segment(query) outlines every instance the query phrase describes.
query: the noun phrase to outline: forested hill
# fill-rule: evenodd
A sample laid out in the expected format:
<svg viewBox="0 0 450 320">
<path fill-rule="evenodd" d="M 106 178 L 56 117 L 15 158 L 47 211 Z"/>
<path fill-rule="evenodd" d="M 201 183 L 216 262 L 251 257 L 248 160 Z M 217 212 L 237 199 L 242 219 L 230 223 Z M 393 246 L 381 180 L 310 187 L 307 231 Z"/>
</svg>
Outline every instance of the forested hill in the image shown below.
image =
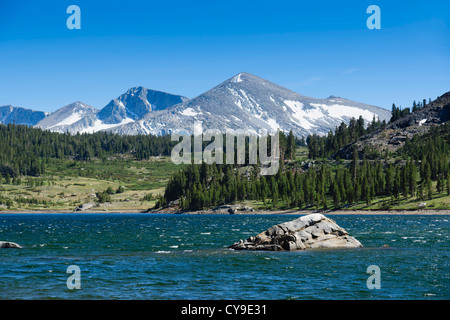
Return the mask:
<svg viewBox="0 0 450 320">
<path fill-rule="evenodd" d="M 158 206 L 165 206 L 176 202 L 182 210 L 192 210 L 245 201 L 257 204 L 269 209 L 303 209 L 310 208 L 322 210 L 349 207 L 362 207 L 376 209 L 385 209 L 408 203 L 409 208 L 417 209 L 417 202 L 444 198 L 449 200 L 450 192 L 450 124 L 448 120 L 449 92 L 433 102 L 425 102 L 413 106 L 414 112 L 393 108 L 393 116 L 390 123 L 380 122 L 375 119 L 366 126 L 362 118 L 351 120 L 349 126 L 344 123 L 324 137 L 308 136 L 308 158 L 317 161 L 305 161 L 281 159 L 278 174 L 271 176 L 260 176 L 257 166 L 233 165 L 188 165 L 173 175 L 166 188 L 164 196 L 159 200 Z M 364 145 L 366 138 L 406 132 L 410 134 L 394 149 L 377 149 L 368 144 Z M 349 156 L 334 159 L 329 157 L 342 149 L 348 150 Z M 442 208 L 447 208 L 450 204 L 447 200 L 442 200 Z"/>
<path fill-rule="evenodd" d="M 95 159 L 104 159 L 111 156 L 122 157 L 127 156 L 137 160 L 145 159 L 151 156 L 170 155 L 171 149 L 175 143 L 170 141 L 170 136 L 156 136 L 150 135 L 124 136 L 103 132 L 91 134 L 79 134 L 75 135 L 56 133 L 26 126 L 10 124 L 6 125 L 0 124 L 0 172 L 2 177 L 37 176 L 45 172 L 46 163 L 50 159 L 69 159 L 83 161 L 87 161 Z"/>
<path fill-rule="evenodd" d="M 391 121 L 386 126 L 382 126 L 358 138 L 353 143 L 349 144 L 341 149 L 335 150 L 333 157 L 350 159 L 354 148 L 361 154 L 368 158 L 377 158 L 386 157 L 385 154 L 394 153 L 412 139 L 425 134 L 430 130 L 450 121 L 450 92 L 448 92 L 427 104 L 424 99 L 423 103 L 418 105 L 414 102 L 412 108 L 406 108 L 401 110 L 393 105 Z"/>
</svg>

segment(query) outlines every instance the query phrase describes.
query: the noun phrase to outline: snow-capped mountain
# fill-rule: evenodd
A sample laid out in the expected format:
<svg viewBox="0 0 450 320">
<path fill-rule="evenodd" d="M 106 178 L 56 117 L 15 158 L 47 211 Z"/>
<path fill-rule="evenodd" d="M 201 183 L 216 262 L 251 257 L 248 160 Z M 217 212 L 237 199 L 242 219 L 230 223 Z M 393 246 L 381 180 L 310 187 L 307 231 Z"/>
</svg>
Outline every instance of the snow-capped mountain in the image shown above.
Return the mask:
<svg viewBox="0 0 450 320">
<path fill-rule="evenodd" d="M 99 110 L 91 106 L 78 101 L 73 103 L 59 109 L 37 123 L 35 126 L 41 128 L 59 132 L 63 132 L 67 131 L 67 128 L 74 124 L 82 119 L 87 118 L 93 116 L 98 113 Z"/>
<path fill-rule="evenodd" d="M 55 112 L 56 117 L 45 119 L 36 125 L 44 129 L 48 129 L 52 131 L 76 133 L 90 133 L 105 130 L 110 130 L 115 127 L 125 125 L 133 122 L 141 118 L 145 115 L 154 110 L 161 110 L 178 103 L 188 100 L 186 97 L 148 89 L 143 87 L 136 87 L 130 89 L 125 93 L 110 102 L 104 108 L 99 111 L 92 107 L 78 102 L 62 108 Z"/>
<path fill-rule="evenodd" d="M 136 87 L 130 89 L 124 94 L 113 100 L 98 113 L 97 117 L 106 124 L 117 124 L 122 122 L 127 119 L 138 120 L 151 111 L 163 110 L 170 106 L 174 105 L 187 100 L 188 98 L 163 92 L 152 90 L 142 87 Z"/>
<path fill-rule="evenodd" d="M 0 123 L 3 124 L 11 124 L 9 123 L 21 124 L 30 126 L 34 125 L 46 117 L 49 114 L 47 113 L 19 107 L 14 107 L 10 105 L 5 106 L 0 106 Z"/>
<path fill-rule="evenodd" d="M 185 97 L 139 87 L 132 88 L 109 103 L 99 111 L 93 107 L 80 102 L 75 102 L 60 109 L 49 115 L 43 112 L 8 106 L 0 107 L 0 122 L 5 123 L 13 122 L 31 125 L 52 131 L 76 133 L 90 133 L 100 131 L 110 131 L 115 133 L 132 135 L 141 134 L 169 134 L 173 132 L 193 133 L 195 121 L 201 121 L 203 130 L 214 129 L 225 133 L 227 129 L 239 129 L 259 134 L 261 129 L 272 131 L 278 129 L 287 132 L 291 130 L 298 136 L 305 136 L 309 134 L 325 134 L 331 129 L 335 129 L 341 122 L 362 116 L 367 123 L 375 118 L 388 121 L 392 115 L 389 110 L 333 96 L 325 99 L 319 99 L 305 96 L 254 75 L 242 72 L 206 92 L 190 100 Z"/>
<path fill-rule="evenodd" d="M 261 128 L 270 131 L 278 129 L 287 132 L 291 130 L 298 136 L 304 136 L 308 134 L 326 134 L 330 129 L 334 129 L 343 121 L 347 122 L 353 117 L 357 118 L 361 115 L 367 122 L 372 121 L 373 117 L 388 121 L 391 115 L 389 110 L 332 96 L 326 99 L 318 99 L 304 96 L 266 80 L 247 73 L 240 73 L 210 90 L 192 99 L 178 104 L 161 111 L 150 112 L 141 119 L 108 130 L 121 134 L 166 134 L 172 132 L 180 132 L 193 133 L 194 121 L 202 121 L 202 130 L 213 129 L 223 132 L 227 129 L 241 129 L 258 134 Z"/>
</svg>

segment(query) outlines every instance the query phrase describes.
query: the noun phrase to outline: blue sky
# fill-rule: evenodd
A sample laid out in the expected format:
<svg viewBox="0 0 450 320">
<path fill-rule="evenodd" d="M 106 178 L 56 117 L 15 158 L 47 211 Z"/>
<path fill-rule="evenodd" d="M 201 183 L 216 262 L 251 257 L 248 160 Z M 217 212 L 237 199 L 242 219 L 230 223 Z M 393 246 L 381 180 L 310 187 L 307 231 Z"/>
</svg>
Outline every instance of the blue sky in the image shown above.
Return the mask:
<svg viewBox="0 0 450 320">
<path fill-rule="evenodd" d="M 34 1 L 0 1 L 0 105 L 9 104 L 46 111 L 52 111 L 78 100 L 100 109 L 131 87 L 140 86 L 186 96 L 192 98 L 242 71 L 252 73 L 307 96 L 322 98 L 334 95 L 390 109 L 393 102 L 404 107 L 410 106 L 413 100 L 432 99 L 450 90 L 450 1 L 299 1 L 234 0 L 220 1 L 135 1 L 86 1 L 82 0 Z M 70 30 L 66 27 L 67 7 L 74 4 L 81 8 L 81 30 Z M 366 27 L 367 7 L 374 4 L 381 8 L 381 30 L 370 30 Z"/>
</svg>

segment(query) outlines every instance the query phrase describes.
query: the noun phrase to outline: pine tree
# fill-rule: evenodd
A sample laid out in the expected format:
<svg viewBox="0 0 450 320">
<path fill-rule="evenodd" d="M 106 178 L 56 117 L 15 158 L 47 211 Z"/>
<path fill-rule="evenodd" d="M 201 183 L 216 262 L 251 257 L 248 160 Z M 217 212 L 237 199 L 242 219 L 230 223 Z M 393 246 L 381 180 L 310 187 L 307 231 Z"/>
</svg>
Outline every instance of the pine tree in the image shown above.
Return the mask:
<svg viewBox="0 0 450 320">
<path fill-rule="evenodd" d="M 277 208 L 278 204 L 279 196 L 278 185 L 276 181 L 273 182 L 272 193 L 272 208 Z"/>
<path fill-rule="evenodd" d="M 9 173 L 6 173 L 5 176 L 5 184 L 9 184 L 7 185 L 11 184 L 11 179 Z"/>
<path fill-rule="evenodd" d="M 331 194 L 333 199 L 334 207 L 337 209 L 339 207 L 341 200 L 341 194 L 339 189 L 339 185 L 337 181 L 337 179 L 335 179 L 332 186 L 331 190 Z"/>
<path fill-rule="evenodd" d="M 450 173 L 448 173 L 446 182 L 447 194 L 448 195 L 450 196 Z"/>
<path fill-rule="evenodd" d="M 415 100 L 413 102 L 412 112 L 414 112 L 418 110 L 417 104 Z"/>
<path fill-rule="evenodd" d="M 437 178 L 436 190 L 439 195 L 443 190 L 444 188 L 444 182 L 440 175 Z"/>
<path fill-rule="evenodd" d="M 389 166 L 386 171 L 385 180 L 385 194 L 389 196 L 392 195 L 393 191 L 393 184 L 394 174 L 393 167 L 391 166 Z"/>
<path fill-rule="evenodd" d="M 429 162 L 427 162 L 425 166 L 425 170 L 424 179 L 425 190 L 427 191 L 427 197 L 430 201 L 432 198 L 432 188 L 431 171 L 431 167 Z"/>
<path fill-rule="evenodd" d="M 406 198 L 408 198 L 408 182 L 407 177 L 409 168 L 408 164 L 404 166 L 401 169 L 400 180 L 401 178 L 400 185 L 402 195 Z"/>
<path fill-rule="evenodd" d="M 295 157 L 295 138 L 293 134 L 292 130 L 290 130 L 289 133 L 287 140 L 286 155 L 286 159 L 288 159 L 293 160 Z"/>
<path fill-rule="evenodd" d="M 357 148 L 358 147 L 354 146 L 352 156 L 352 161 L 350 165 L 351 172 L 353 181 L 357 181 L 358 163 L 358 153 Z"/>
<path fill-rule="evenodd" d="M 415 164 L 414 161 L 409 161 L 408 159 L 409 164 L 408 177 L 408 188 L 409 194 L 410 194 L 412 198 L 415 194 L 417 182 L 417 169 Z"/>
<path fill-rule="evenodd" d="M 393 184 L 393 188 L 392 192 L 395 198 L 398 199 L 400 191 L 400 186 L 401 180 L 400 175 L 400 171 L 397 166 L 396 168 L 395 166 L 395 174 Z"/>
<path fill-rule="evenodd" d="M 362 196 L 366 202 L 367 205 L 370 205 L 371 198 L 370 195 L 370 188 L 367 176 L 366 175 L 363 177 L 362 192 Z"/>
</svg>

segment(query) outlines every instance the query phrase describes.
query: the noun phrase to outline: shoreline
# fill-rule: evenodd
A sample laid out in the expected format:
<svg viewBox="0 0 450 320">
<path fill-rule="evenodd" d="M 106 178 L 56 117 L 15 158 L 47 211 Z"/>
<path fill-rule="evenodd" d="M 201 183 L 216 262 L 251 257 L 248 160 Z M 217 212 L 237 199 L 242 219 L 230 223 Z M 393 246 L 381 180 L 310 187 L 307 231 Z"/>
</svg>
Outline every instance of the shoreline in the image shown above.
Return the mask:
<svg viewBox="0 0 450 320">
<path fill-rule="evenodd" d="M 212 210 L 186 211 L 162 210 L 149 211 L 135 210 L 123 210 L 119 211 L 115 210 L 107 211 L 84 211 L 78 212 L 74 211 L 54 210 L 43 211 L 37 210 L 27 210 L 21 211 L 15 210 L 7 211 L 9 210 L 0 211 L 0 215 L 17 214 L 160 214 L 183 215 L 212 215 L 216 214 L 237 215 L 305 215 L 315 213 L 320 213 L 326 215 L 450 215 L 450 209 L 445 209 L 443 210 L 341 210 L 331 211 L 300 210 L 275 210 L 271 211 L 267 210 L 255 210 L 251 212 L 245 211 L 231 214 L 222 212 L 215 212 Z"/>
<path fill-rule="evenodd" d="M 444 210 L 347 210 L 325 211 L 301 210 L 303 211 L 293 210 L 280 210 L 268 211 L 262 210 L 251 212 L 239 212 L 233 214 L 237 215 L 302 215 L 306 215 L 316 213 L 320 213 L 326 216 L 331 215 L 450 215 L 450 210 Z M 192 212 L 174 213 L 171 214 L 183 214 L 187 215 L 204 214 L 218 214 L 216 213 L 209 212 L 198 213 L 200 212 L 190 211 Z"/>
</svg>

